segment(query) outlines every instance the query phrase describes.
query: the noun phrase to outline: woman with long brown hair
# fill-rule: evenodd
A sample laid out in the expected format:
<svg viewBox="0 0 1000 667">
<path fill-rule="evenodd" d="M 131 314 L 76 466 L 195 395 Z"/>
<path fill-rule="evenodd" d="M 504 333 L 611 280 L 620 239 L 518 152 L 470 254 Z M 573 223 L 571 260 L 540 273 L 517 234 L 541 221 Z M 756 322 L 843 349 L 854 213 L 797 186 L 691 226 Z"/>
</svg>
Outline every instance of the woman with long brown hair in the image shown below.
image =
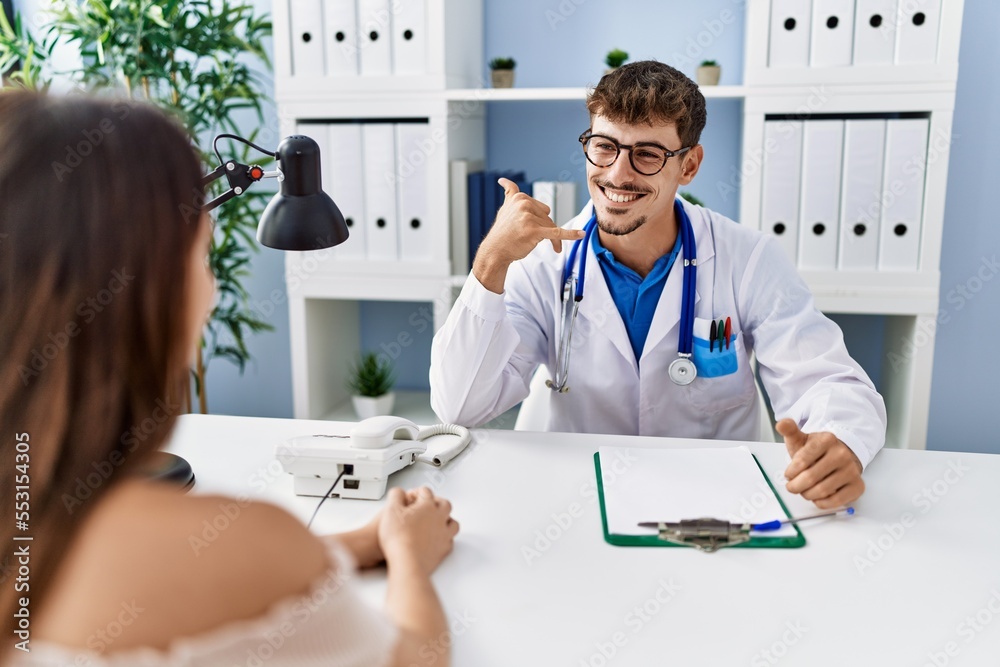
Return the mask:
<svg viewBox="0 0 1000 667">
<path fill-rule="evenodd" d="M 426 489 L 390 492 L 386 509 L 365 528 L 333 538 L 319 538 L 286 512 L 261 502 L 240 508 L 240 517 L 212 547 L 196 553 L 188 540 L 228 499 L 193 495 L 143 477 L 136 471 L 169 437 L 201 331 L 212 306 L 214 287 L 207 261 L 212 222 L 202 212 L 201 165 L 183 130 L 152 107 L 131 102 L 51 97 L 21 92 L 0 94 L 0 614 L 3 633 L 0 661 L 20 665 L 216 665 L 220 664 L 345 665 L 447 664 L 447 626 L 428 576 L 451 549 L 458 526 L 450 517 L 450 504 Z M 359 604 L 351 582 L 354 565 L 369 566 L 388 562 L 388 594 L 385 614 Z M 140 423 L 144 439 L 132 435 Z"/>
</svg>

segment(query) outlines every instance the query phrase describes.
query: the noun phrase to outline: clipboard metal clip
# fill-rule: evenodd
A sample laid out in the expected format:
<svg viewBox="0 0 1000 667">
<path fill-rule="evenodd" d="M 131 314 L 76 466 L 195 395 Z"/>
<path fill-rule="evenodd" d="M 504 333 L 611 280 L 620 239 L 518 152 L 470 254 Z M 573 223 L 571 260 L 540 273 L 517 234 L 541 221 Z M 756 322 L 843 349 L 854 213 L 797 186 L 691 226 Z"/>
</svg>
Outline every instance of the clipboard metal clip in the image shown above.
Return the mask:
<svg viewBox="0 0 1000 667">
<path fill-rule="evenodd" d="M 659 523 L 657 527 L 660 539 L 674 544 L 692 546 L 702 552 L 711 553 L 723 547 L 732 546 L 749 541 L 751 524 L 738 524 L 723 520 L 708 518 L 701 518 L 675 522 Z"/>
</svg>

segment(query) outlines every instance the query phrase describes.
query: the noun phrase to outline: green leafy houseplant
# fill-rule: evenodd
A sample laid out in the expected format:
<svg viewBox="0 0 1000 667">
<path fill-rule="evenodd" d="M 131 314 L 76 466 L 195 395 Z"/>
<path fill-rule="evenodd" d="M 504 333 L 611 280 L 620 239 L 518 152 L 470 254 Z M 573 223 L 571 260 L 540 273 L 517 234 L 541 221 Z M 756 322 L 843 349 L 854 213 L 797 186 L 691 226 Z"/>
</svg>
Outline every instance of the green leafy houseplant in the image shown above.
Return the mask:
<svg viewBox="0 0 1000 667">
<path fill-rule="evenodd" d="M 46 91 L 56 74 L 69 80 L 80 90 L 147 100 L 178 118 L 187 129 L 196 145 L 208 146 L 215 135 L 224 132 L 245 136 L 253 142 L 260 131 L 242 132 L 236 117 L 250 113 L 258 127 L 264 123 L 263 105 L 267 100 L 267 83 L 250 66 L 255 58 L 271 69 L 262 41 L 271 35 L 270 19 L 256 14 L 252 4 L 226 0 L 55 0 L 47 14 L 49 21 L 32 36 L 18 16 L 12 26 L 0 16 L 0 73 L 20 67 L 6 78 L 4 84 Z M 219 206 L 209 261 L 216 278 L 218 298 L 198 352 L 195 385 L 202 413 L 207 411 L 204 378 L 209 361 L 217 357 L 229 360 L 243 371 L 250 358 L 246 343 L 247 335 L 274 329 L 252 310 L 243 281 L 248 277 L 251 252 L 256 252 L 255 228 L 269 193 L 257 189 Z M 81 52 L 82 62 L 75 70 L 54 72 L 48 58 L 56 44 L 67 44 Z M 245 147 L 221 144 L 224 157 L 265 165 L 270 159 Z M 207 173 L 217 166 L 217 159 L 207 151 L 201 151 Z M 209 199 L 227 188 L 224 179 L 213 184 Z"/>
<path fill-rule="evenodd" d="M 698 206 L 705 207 L 704 203 L 694 195 L 686 191 L 681 191 L 678 195 L 690 203 Z"/>
<path fill-rule="evenodd" d="M 713 60 L 704 60 L 700 63 L 700 67 L 718 67 L 718 65 L 717 61 Z"/>
<path fill-rule="evenodd" d="M 627 60 L 629 56 L 628 53 L 620 49 L 613 49 L 606 54 L 605 63 L 609 69 L 615 69 L 622 66 Z"/>
<path fill-rule="evenodd" d="M 386 358 L 372 352 L 362 354 L 360 359 L 349 371 L 348 386 L 352 393 L 352 402 L 357 416 L 361 419 L 366 419 L 374 416 L 391 414 L 395 396 L 391 391 L 395 378 L 391 362 Z"/>
<path fill-rule="evenodd" d="M 490 70 L 513 70 L 516 66 L 516 61 L 512 58 L 498 57 L 492 59 L 489 63 Z"/>
<path fill-rule="evenodd" d="M 366 397 L 377 397 L 387 394 L 391 390 L 395 380 L 392 364 L 388 359 L 384 358 L 373 352 L 368 352 L 363 354 L 358 362 L 351 368 L 348 381 L 348 386 L 354 395 Z"/>
</svg>

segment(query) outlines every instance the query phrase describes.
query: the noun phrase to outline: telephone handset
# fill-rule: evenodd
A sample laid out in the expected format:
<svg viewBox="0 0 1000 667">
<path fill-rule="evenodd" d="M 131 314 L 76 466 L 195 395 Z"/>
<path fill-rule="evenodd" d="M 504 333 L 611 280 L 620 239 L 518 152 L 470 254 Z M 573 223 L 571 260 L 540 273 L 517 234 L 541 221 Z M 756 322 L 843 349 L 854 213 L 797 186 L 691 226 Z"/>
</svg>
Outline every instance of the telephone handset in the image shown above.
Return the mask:
<svg viewBox="0 0 1000 667">
<path fill-rule="evenodd" d="M 469 431 L 460 425 L 440 424 L 422 429 L 407 419 L 391 416 L 380 416 L 364 420 L 356 425 L 349 435 L 316 435 L 293 438 L 277 446 L 275 454 L 285 470 L 294 475 L 295 494 L 321 497 L 338 496 L 343 498 L 378 499 L 384 495 L 389 475 L 418 461 L 439 467 L 445 465 L 463 451 L 472 439 Z M 441 434 L 458 436 L 429 450 L 425 441 Z M 334 488 L 330 487 L 331 481 L 339 479 Z"/>
</svg>

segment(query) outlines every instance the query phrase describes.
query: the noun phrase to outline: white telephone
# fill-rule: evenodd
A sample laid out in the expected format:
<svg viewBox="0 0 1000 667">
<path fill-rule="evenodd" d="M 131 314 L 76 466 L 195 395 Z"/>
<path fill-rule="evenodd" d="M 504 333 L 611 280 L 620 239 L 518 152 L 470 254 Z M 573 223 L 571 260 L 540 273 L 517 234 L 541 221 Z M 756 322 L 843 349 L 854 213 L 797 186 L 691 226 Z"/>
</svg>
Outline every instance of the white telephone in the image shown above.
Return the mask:
<svg viewBox="0 0 1000 667">
<path fill-rule="evenodd" d="M 333 496 L 358 499 L 380 499 L 385 493 L 389 475 L 418 461 L 439 467 L 446 464 L 464 450 L 471 440 L 470 432 L 460 425 L 440 424 L 423 429 L 406 419 L 392 416 L 378 416 L 360 422 L 348 435 L 314 435 L 293 438 L 276 446 L 276 457 L 286 471 L 294 475 L 295 494 L 320 497 Z M 425 440 L 440 435 L 453 435 L 459 438 L 429 452 Z"/>
</svg>

